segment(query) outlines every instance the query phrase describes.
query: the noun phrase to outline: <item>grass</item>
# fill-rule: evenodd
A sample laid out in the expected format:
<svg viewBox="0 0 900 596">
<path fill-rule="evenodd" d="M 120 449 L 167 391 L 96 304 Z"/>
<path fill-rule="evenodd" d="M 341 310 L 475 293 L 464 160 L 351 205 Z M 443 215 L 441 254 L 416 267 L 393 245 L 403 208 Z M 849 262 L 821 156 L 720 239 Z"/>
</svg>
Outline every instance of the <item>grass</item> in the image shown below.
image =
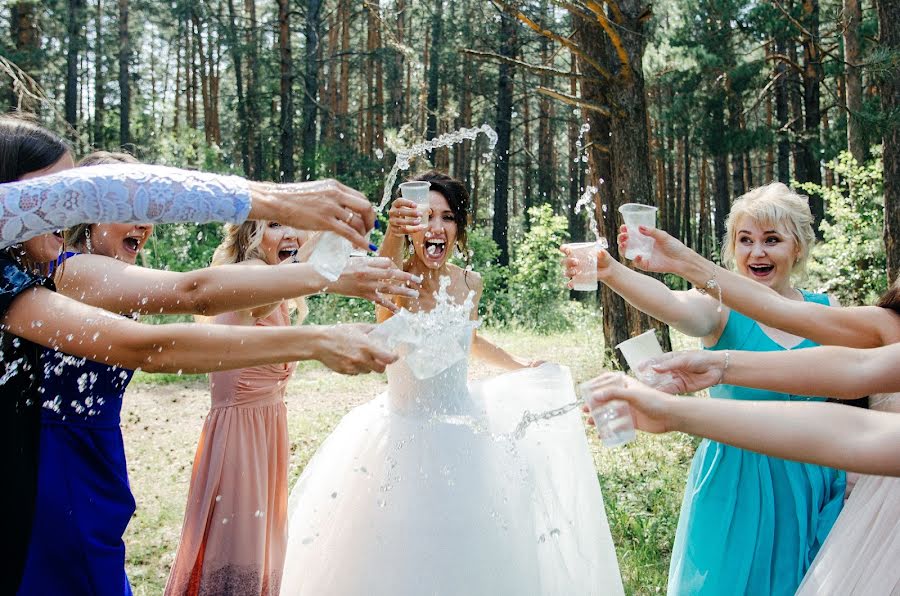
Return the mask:
<svg viewBox="0 0 900 596">
<path fill-rule="evenodd" d="M 136 596 L 161 594 L 177 547 L 195 447 L 210 402 L 204 375 L 153 375 L 137 373 L 124 401 L 122 420 L 132 488 L 137 500 L 137 511 L 125 535 L 128 571 Z M 687 469 L 696 441 L 683 435 L 654 436 L 641 434 L 636 441 L 621 449 L 605 450 L 592 435 L 590 442 L 627 594 L 651 594 L 664 592 L 672 542 Z M 383 375 L 348 377 L 335 374 L 314 363 L 302 363 L 288 388 L 289 429 L 291 440 L 291 484 L 320 445 L 346 412 L 383 391 L 387 384 Z M 603 334 L 593 326 L 561 334 L 541 335 L 520 331 L 486 329 L 483 335 L 517 355 L 555 361 L 570 366 L 576 382 L 592 377 L 601 370 L 602 344 L 596 339 Z M 477 379 L 497 372 L 474 363 L 470 374 Z M 672 337 L 681 348 L 686 340 Z"/>
</svg>

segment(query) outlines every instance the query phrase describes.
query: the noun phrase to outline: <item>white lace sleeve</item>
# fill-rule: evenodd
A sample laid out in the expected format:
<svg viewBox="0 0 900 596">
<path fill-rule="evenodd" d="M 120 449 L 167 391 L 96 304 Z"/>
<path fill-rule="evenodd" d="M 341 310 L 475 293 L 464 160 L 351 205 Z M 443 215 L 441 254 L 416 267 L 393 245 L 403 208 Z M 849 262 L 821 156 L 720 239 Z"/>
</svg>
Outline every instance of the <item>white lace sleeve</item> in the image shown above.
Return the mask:
<svg viewBox="0 0 900 596">
<path fill-rule="evenodd" d="M 225 176 L 160 166 L 136 164 L 112 164 L 71 169 L 52 175 L 0 185 L 0 249 L 42 234 L 81 223 L 106 223 L 243 222 L 249 214 L 251 202 L 247 181 L 237 176 Z"/>
</svg>

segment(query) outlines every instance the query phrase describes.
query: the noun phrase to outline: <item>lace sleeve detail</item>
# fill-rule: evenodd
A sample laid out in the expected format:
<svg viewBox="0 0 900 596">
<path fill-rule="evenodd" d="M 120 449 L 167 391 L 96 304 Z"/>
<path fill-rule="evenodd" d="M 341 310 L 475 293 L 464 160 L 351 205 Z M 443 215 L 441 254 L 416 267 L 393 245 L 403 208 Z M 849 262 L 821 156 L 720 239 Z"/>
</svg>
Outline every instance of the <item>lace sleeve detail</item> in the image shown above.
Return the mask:
<svg viewBox="0 0 900 596">
<path fill-rule="evenodd" d="M 237 176 L 226 176 L 153 165 L 112 164 L 71 169 L 53 175 L 0 185 L 0 249 L 42 234 L 81 223 L 108 223 L 243 222 L 249 214 L 251 202 L 247 181 Z"/>
</svg>

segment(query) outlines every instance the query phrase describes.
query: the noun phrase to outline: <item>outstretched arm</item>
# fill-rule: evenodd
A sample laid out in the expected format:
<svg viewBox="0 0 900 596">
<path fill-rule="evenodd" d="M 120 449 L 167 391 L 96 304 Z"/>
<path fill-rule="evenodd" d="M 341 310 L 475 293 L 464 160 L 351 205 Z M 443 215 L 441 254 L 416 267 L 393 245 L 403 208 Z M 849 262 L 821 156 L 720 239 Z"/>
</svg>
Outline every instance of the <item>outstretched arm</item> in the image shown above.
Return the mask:
<svg viewBox="0 0 900 596">
<path fill-rule="evenodd" d="M 865 348 L 876 347 L 900 340 L 900 316 L 890 310 L 873 306 L 836 308 L 810 302 L 789 299 L 765 286 L 720 267 L 702 257 L 662 230 L 641 227 L 641 232 L 656 239 L 653 254 L 649 261 L 641 258 L 635 260 L 636 265 L 647 271 L 674 273 L 686 279 L 696 287 L 706 288 L 711 279 L 722 289 L 721 299 L 726 305 L 761 323 L 822 344 Z M 624 231 L 619 236 L 620 247 L 627 245 L 628 234 Z M 718 291 L 711 287 L 710 294 L 718 298 Z"/>
<path fill-rule="evenodd" d="M 656 279 L 633 270 L 618 262 L 605 250 L 599 249 L 597 257 L 597 278 L 622 297 L 634 307 L 690 336 L 697 337 L 711 336 L 718 331 L 723 317 L 717 311 L 716 302 L 694 291 L 673 291 Z M 578 260 L 570 254 L 567 248 L 563 247 L 563 251 L 567 256 L 563 263 L 567 277 L 573 277 L 578 272 L 579 266 Z"/>
<path fill-rule="evenodd" d="M 417 292 L 405 284 L 415 282 L 417 278 L 396 268 L 386 259 L 352 259 L 338 280 L 329 282 L 306 263 L 292 263 L 275 266 L 239 264 L 211 267 L 183 273 L 157 270 L 128 264 L 105 256 L 84 254 L 71 257 L 58 271 L 56 280 L 58 291 L 77 300 L 114 312 L 152 314 L 160 313 L 214 315 L 225 312 L 248 309 L 325 291 L 368 299 L 390 308 L 395 308 L 388 295 L 415 296 Z"/>
<path fill-rule="evenodd" d="M 302 360 L 317 360 L 336 371 L 350 374 L 382 370 L 396 358 L 373 345 L 364 334 L 372 328 L 366 325 L 310 326 L 275 328 L 190 324 L 146 325 L 76 301 L 42 287 L 36 287 L 24 291 L 15 298 L 0 323 L 2 330 L 45 347 L 99 362 L 131 369 L 138 368 L 152 372 L 207 372 Z"/>
<path fill-rule="evenodd" d="M 659 373 L 668 373 L 674 381 L 660 385 L 659 389 L 674 393 L 693 392 L 720 383 L 756 388 L 797 395 L 807 395 L 851 399 L 875 393 L 900 391 L 900 342 L 878 348 L 862 349 L 827 346 L 783 352 L 693 351 L 670 353 L 656 359 L 652 369 Z"/>
<path fill-rule="evenodd" d="M 619 373 L 607 373 L 593 380 L 591 407 L 599 407 L 613 399 L 626 401 L 630 407 L 638 429 L 654 433 L 681 431 L 768 455 L 868 474 L 900 476 L 900 414 L 871 411 L 827 403 L 789 402 L 763 402 L 675 397 L 655 390 Z"/>
<path fill-rule="evenodd" d="M 370 203 L 361 193 L 332 180 L 283 185 L 249 182 L 241 178 L 144 164 L 109 164 L 72 169 L 46 176 L 0 185 L 0 248 L 79 223 L 122 223 L 225 222 L 240 223 L 249 218 L 272 220 L 301 229 L 334 231 L 364 249 L 369 247 L 364 234 L 374 226 L 374 212 Z"/>
</svg>

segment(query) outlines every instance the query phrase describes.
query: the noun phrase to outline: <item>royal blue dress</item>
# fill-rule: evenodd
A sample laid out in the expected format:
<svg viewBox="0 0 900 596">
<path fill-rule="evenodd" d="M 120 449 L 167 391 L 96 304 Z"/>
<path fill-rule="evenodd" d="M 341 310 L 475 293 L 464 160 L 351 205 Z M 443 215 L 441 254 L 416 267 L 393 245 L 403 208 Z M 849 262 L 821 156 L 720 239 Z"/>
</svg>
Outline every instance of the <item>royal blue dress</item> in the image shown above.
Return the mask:
<svg viewBox="0 0 900 596">
<path fill-rule="evenodd" d="M 673 595 L 752 595 L 793 596 L 842 508 L 846 481 L 844 472 L 821 466 L 783 460 L 704 439 L 693 458 L 681 510 L 670 567 L 668 594 Z M 786 350 L 769 337 L 754 320 L 732 310 L 721 338 L 710 350 L 782 351 Z M 709 390 L 712 398 L 769 401 L 823 400 L 727 385 L 719 385 Z M 827 296 L 803 292 L 806 301 L 828 304 Z M 795 349 L 817 346 L 813 341 L 803 340 Z"/>
<path fill-rule="evenodd" d="M 72 594 L 113 595 L 132 594 L 125 570 L 125 548 L 122 536 L 135 510 L 135 501 L 129 486 L 123 440 L 119 425 L 123 395 L 134 371 L 90 361 L 44 348 L 41 357 L 43 379 L 39 390 L 42 400 L 37 502 L 24 578 L 19 590 L 19 595 Z"/>
</svg>

